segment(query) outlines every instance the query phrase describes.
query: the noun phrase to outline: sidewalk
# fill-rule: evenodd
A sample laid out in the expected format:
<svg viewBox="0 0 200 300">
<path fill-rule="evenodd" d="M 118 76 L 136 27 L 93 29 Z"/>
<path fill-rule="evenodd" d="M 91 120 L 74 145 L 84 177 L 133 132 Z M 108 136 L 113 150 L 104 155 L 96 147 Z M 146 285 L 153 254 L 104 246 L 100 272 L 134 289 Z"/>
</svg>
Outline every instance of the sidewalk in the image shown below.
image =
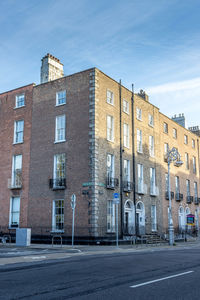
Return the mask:
<svg viewBox="0 0 200 300">
<path fill-rule="evenodd" d="M 14 244 L 0 244 L 0 249 L 5 248 L 3 249 L 15 248 L 23 250 L 43 250 L 64 252 L 73 253 L 89 253 L 93 252 L 98 253 L 105 252 L 119 252 L 134 251 L 158 249 L 170 249 L 172 250 L 184 248 L 199 247 L 200 247 L 200 240 L 199 239 L 186 242 L 178 242 L 173 246 L 169 246 L 169 243 L 147 244 L 119 245 L 117 248 L 116 245 L 106 246 L 102 245 L 74 245 L 74 247 L 71 246 L 73 245 L 67 245 L 63 244 L 62 247 L 60 244 L 56 244 L 52 246 L 52 244 L 32 244 L 29 246 L 25 247 L 21 247 L 17 246 Z"/>
<path fill-rule="evenodd" d="M 15 264 L 23 266 L 24 264 L 31 263 L 48 262 L 57 260 L 74 258 L 80 256 L 84 256 L 93 255 L 97 256 L 104 255 L 136 253 L 148 252 L 159 251 L 174 251 L 184 249 L 196 249 L 200 248 L 200 240 L 189 242 L 180 242 L 173 246 L 169 246 L 168 244 L 146 245 L 120 245 L 119 247 L 113 246 L 103 246 L 75 245 L 72 249 L 72 245 L 63 245 L 62 247 L 59 245 L 53 245 L 55 246 L 44 244 L 32 244 L 26 247 L 20 247 L 13 244 L 0 244 L 0 270 L 5 267 L 8 267 Z"/>
</svg>

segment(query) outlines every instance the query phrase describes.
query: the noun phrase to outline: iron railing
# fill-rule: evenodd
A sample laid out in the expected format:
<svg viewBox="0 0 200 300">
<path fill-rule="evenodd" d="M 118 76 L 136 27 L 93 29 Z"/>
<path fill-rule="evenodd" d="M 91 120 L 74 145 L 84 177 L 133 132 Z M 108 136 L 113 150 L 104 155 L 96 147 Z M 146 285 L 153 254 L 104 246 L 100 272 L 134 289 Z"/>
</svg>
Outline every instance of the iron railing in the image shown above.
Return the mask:
<svg viewBox="0 0 200 300">
<path fill-rule="evenodd" d="M 186 202 L 188 203 L 192 203 L 193 201 L 193 196 L 189 196 L 189 194 L 186 198 Z"/>
<path fill-rule="evenodd" d="M 119 182 L 118 178 L 114 178 L 109 176 L 106 178 L 106 187 L 109 189 L 115 189 L 117 186 L 118 188 Z"/>
<path fill-rule="evenodd" d="M 167 190 L 165 193 L 165 199 L 168 200 L 169 200 L 169 192 Z M 171 199 L 174 199 L 174 192 L 171 191 Z"/>
<path fill-rule="evenodd" d="M 54 179 L 49 179 L 49 187 L 54 190 L 59 189 L 65 189 L 66 187 L 66 178 L 58 178 Z"/>
<path fill-rule="evenodd" d="M 175 193 L 175 200 L 178 201 L 182 201 L 183 199 L 183 194 L 179 193 Z"/>
<path fill-rule="evenodd" d="M 133 189 L 133 182 L 125 181 L 123 183 L 123 188 L 124 192 L 131 192 Z"/>
</svg>

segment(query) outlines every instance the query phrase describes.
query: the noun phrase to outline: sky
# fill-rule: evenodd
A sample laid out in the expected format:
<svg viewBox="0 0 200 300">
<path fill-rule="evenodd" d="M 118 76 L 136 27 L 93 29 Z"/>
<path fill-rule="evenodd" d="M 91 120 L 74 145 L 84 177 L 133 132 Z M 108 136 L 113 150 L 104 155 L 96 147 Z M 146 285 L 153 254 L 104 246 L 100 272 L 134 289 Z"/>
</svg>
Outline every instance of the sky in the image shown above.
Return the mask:
<svg viewBox="0 0 200 300">
<path fill-rule="evenodd" d="M 92 67 L 96 67 L 116 80 L 122 80 L 122 84 L 131 90 L 132 83 L 136 92 L 143 88 L 149 96 L 150 102 L 161 109 L 160 111 L 170 117 L 176 114 L 184 113 L 186 120 L 186 127 L 200 125 L 199 111 L 200 113 L 200 0 L 194 0 L 73 0 L 0 0 L 0 93 L 31 83 L 40 84 L 40 76 L 41 58 L 49 53 L 57 57 L 64 65 L 64 72 L 66 76 Z"/>
</svg>

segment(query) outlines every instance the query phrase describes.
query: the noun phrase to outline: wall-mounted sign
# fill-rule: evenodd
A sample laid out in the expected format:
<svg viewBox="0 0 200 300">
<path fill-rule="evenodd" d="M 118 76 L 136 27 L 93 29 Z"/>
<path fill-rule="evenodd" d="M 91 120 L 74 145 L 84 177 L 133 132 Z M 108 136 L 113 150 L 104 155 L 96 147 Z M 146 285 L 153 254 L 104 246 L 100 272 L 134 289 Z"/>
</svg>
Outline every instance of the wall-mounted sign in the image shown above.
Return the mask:
<svg viewBox="0 0 200 300">
<path fill-rule="evenodd" d="M 188 214 L 187 217 L 187 225 L 195 225 L 195 216 L 191 214 Z"/>
</svg>

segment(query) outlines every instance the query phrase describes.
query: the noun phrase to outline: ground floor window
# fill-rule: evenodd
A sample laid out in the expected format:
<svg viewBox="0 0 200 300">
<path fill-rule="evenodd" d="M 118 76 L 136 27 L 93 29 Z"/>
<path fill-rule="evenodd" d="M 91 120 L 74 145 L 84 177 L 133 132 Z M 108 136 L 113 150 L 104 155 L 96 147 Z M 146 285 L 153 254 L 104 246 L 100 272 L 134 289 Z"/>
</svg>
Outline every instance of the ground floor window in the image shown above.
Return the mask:
<svg viewBox="0 0 200 300">
<path fill-rule="evenodd" d="M 54 200 L 53 203 L 53 212 L 52 229 L 54 231 L 63 231 L 64 229 L 64 200 Z"/>
<path fill-rule="evenodd" d="M 14 228 L 19 227 L 20 210 L 20 197 L 12 197 L 10 201 L 10 219 L 9 226 Z"/>
<path fill-rule="evenodd" d="M 107 231 L 110 232 L 115 232 L 115 206 L 112 200 L 108 200 L 107 205 Z"/>
</svg>

